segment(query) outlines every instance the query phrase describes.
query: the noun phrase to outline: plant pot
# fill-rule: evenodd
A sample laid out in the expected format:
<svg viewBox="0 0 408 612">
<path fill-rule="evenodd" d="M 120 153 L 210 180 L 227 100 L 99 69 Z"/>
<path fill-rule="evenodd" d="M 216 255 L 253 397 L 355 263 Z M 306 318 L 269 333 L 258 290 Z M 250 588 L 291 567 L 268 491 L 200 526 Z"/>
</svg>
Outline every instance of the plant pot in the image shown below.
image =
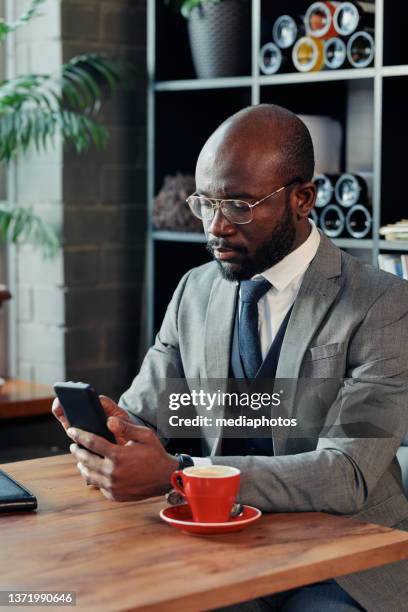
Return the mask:
<svg viewBox="0 0 408 612">
<path fill-rule="evenodd" d="M 188 28 L 191 50 L 196 73 L 198 78 L 211 78 L 246 75 L 250 74 L 251 60 L 251 51 L 250 47 L 251 35 L 251 5 L 249 0 L 220 0 L 215 2 L 205 2 L 192 9 L 188 21 Z"/>
</svg>

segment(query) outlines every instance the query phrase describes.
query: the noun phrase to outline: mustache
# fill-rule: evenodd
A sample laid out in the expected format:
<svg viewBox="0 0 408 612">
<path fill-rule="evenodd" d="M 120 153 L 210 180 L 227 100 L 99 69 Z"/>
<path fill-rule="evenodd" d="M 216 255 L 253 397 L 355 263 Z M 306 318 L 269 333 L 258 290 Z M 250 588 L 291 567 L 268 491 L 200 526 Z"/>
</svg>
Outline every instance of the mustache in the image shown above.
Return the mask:
<svg viewBox="0 0 408 612">
<path fill-rule="evenodd" d="M 221 248 L 233 250 L 239 253 L 247 254 L 247 248 L 243 246 L 230 244 L 226 239 L 222 238 L 214 239 L 214 238 L 207 241 L 206 249 L 213 255 L 214 250 Z"/>
</svg>

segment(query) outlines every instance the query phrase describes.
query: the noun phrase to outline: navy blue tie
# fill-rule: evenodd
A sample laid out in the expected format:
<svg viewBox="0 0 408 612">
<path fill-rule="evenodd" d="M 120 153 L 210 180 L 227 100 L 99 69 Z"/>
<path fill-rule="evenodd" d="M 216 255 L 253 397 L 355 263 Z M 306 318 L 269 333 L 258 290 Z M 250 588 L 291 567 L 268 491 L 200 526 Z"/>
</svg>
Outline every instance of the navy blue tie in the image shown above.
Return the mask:
<svg viewBox="0 0 408 612">
<path fill-rule="evenodd" d="M 243 368 L 247 378 L 254 378 L 262 363 L 262 359 L 258 329 L 258 302 L 272 286 L 266 279 L 262 278 L 258 280 L 240 281 L 240 297 L 241 307 L 239 317 L 239 350 Z"/>
</svg>

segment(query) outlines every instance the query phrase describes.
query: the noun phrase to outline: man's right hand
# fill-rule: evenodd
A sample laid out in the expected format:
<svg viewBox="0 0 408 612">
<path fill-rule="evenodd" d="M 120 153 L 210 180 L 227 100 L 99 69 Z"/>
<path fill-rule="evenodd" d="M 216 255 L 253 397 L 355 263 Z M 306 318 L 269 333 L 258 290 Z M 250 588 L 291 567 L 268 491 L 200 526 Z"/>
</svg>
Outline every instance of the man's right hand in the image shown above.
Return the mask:
<svg viewBox="0 0 408 612">
<path fill-rule="evenodd" d="M 132 422 L 127 412 L 118 406 L 114 401 L 107 397 L 101 395 L 99 398 L 107 418 L 113 416 L 125 421 Z M 52 411 L 54 415 L 66 430 L 70 427 L 58 398 L 55 398 L 52 407 Z M 117 444 L 124 445 L 130 440 L 113 431 Z"/>
<path fill-rule="evenodd" d="M 178 460 L 167 452 L 151 428 L 134 424 L 127 413 L 108 397 L 100 396 L 101 403 L 108 418 L 107 425 L 114 435 L 117 445 L 97 435 L 70 426 L 66 418 L 62 407 L 57 398 L 53 401 L 52 412 L 67 432 L 67 434 L 75 443 L 70 445 L 70 451 L 76 460 L 78 469 L 86 484 L 98 488 L 109 499 L 119 501 L 139 500 L 163 494 L 170 489 L 170 475 L 178 468 Z M 142 468 L 146 465 L 152 466 L 147 471 Z"/>
</svg>

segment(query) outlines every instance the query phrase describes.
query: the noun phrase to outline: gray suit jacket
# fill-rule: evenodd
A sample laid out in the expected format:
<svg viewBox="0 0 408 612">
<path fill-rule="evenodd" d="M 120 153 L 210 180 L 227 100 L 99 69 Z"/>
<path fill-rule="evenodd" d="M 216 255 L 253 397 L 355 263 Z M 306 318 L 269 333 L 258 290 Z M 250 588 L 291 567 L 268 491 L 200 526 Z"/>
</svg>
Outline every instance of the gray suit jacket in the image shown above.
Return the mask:
<svg viewBox="0 0 408 612">
<path fill-rule="evenodd" d="M 408 283 L 364 264 L 335 247 L 326 237 L 322 236 L 318 251 L 306 273 L 293 308 L 283 343 L 276 378 L 285 379 L 285 410 L 288 415 L 313 424 L 313 431 L 289 437 L 287 427 L 272 430 L 275 457 L 224 457 L 217 455 L 222 432 L 216 429 L 208 433 L 205 442 L 214 463 L 236 466 L 242 470 L 240 500 L 267 512 L 316 511 L 343 514 L 384 525 L 408 529 L 408 502 L 402 489 L 400 469 L 395 454 L 408 429 Z M 148 351 L 139 374 L 119 402 L 130 414 L 157 429 L 158 386 L 154 382 L 167 378 L 204 379 L 227 379 L 229 370 L 231 338 L 237 285 L 221 278 L 214 262 L 189 271 L 177 287 L 153 347 Z M 338 582 L 366 609 L 375 612 L 394 612 L 408 610 L 408 562 L 402 562 L 381 568 L 339 578 Z M 325 401 L 320 401 L 320 382 L 324 390 Z M 365 425 L 372 433 L 365 435 Z"/>
</svg>

